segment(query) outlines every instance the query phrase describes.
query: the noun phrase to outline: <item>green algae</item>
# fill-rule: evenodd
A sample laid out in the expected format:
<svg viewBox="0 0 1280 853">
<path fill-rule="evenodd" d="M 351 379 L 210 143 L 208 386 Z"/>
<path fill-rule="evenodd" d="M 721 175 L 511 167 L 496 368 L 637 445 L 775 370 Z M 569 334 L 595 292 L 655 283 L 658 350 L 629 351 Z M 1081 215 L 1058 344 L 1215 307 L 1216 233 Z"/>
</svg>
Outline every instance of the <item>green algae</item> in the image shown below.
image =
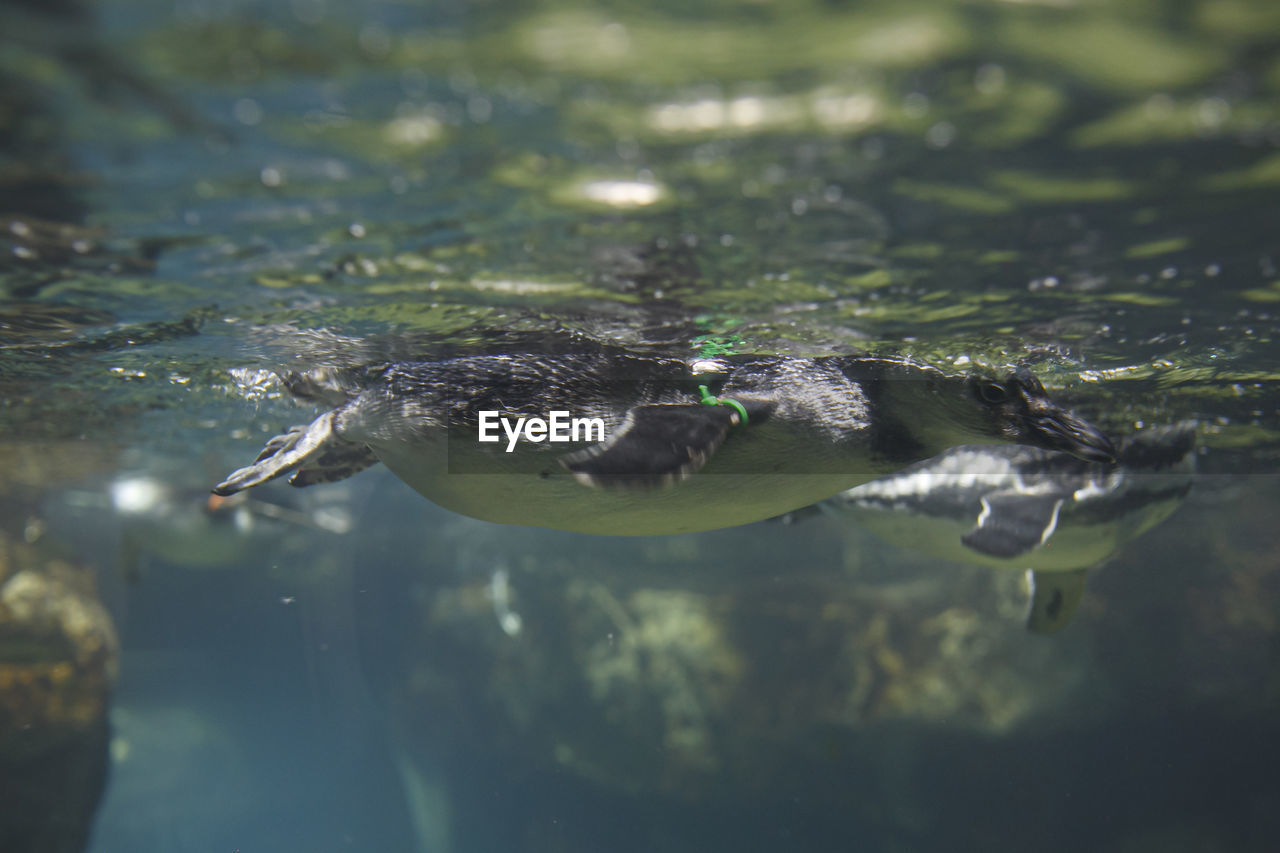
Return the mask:
<svg viewBox="0 0 1280 853">
<path fill-rule="evenodd" d="M 1201 186 L 1206 190 L 1217 192 L 1273 187 L 1280 184 L 1280 154 L 1271 154 L 1245 168 L 1218 174 L 1202 179 Z"/>
<path fill-rule="evenodd" d="M 995 94 L 985 94 L 975 87 L 965 86 L 959 93 L 973 114 L 965 117 L 971 126 L 966 133 L 975 145 L 991 148 L 1012 148 L 1048 133 L 1067 105 L 1068 99 L 1061 90 L 1046 82 L 1032 79 L 1015 81 L 1009 84 L 1002 84 Z"/>
<path fill-rule="evenodd" d="M 1280 282 L 1272 282 L 1267 288 L 1251 288 L 1240 291 L 1241 298 L 1251 302 L 1271 303 L 1280 302 Z"/>
<path fill-rule="evenodd" d="M 1013 211 L 1015 204 L 1008 198 L 980 188 L 952 184 L 928 183 L 900 177 L 893 185 L 894 191 L 917 200 L 939 203 L 960 210 L 981 214 L 1001 214 Z"/>
<path fill-rule="evenodd" d="M 1094 13 L 1083 15 L 1030 15 L 1008 18 L 1000 31 L 1002 40 L 1030 61 L 1054 63 L 1078 77 L 1105 89 L 1123 93 L 1139 93 L 1163 87 L 1178 88 L 1199 82 L 1225 65 L 1228 57 L 1223 49 L 1211 43 L 1166 32 L 1134 22 Z"/>
<path fill-rule="evenodd" d="M 1113 145 L 1138 146 L 1161 142 L 1199 139 L 1227 134 L 1254 133 L 1260 132 L 1280 115 L 1273 99 L 1227 100 L 1212 96 L 1190 96 L 1175 98 L 1167 94 L 1161 93 L 1116 108 L 1109 114 L 1071 129 L 1070 138 L 1074 145 L 1085 148 Z"/>
<path fill-rule="evenodd" d="M 521 59 L 548 71 L 606 79 L 641 80 L 651 84 L 670 85 L 710 77 L 767 79 L 803 69 L 862 64 L 881 67 L 912 67 L 952 55 L 964 48 L 967 34 L 957 18 L 938 8 L 915 10 L 897 14 L 883 10 L 835 14 L 799 7 L 760 22 L 747 22 L 728 28 L 722 22 L 693 20 L 669 21 L 656 16 L 609 16 L 593 10 L 560 9 L 529 17 L 504 44 L 514 43 Z M 813 32 L 823 32 L 822 40 L 812 40 Z"/>
<path fill-rule="evenodd" d="M 1183 237 L 1177 237 L 1153 241 L 1130 247 L 1124 251 L 1125 257 L 1138 259 L 1156 257 L 1185 250 L 1190 246 L 1190 239 Z"/>
<path fill-rule="evenodd" d="M 1061 203 L 1115 201 L 1132 197 L 1136 189 L 1133 183 L 1119 178 L 1096 178 L 1053 176 L 1024 171 L 1004 170 L 991 174 L 990 181 L 994 186 L 1022 200 L 1040 203 Z"/>
</svg>

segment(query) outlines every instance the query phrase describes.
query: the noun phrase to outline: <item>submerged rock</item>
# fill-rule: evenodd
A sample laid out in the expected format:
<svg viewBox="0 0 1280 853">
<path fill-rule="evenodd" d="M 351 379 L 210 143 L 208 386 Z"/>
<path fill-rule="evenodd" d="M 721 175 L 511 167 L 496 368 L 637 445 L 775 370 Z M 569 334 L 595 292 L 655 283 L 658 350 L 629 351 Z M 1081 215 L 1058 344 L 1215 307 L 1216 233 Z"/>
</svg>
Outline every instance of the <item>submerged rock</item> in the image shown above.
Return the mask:
<svg viewBox="0 0 1280 853">
<path fill-rule="evenodd" d="M 91 574 L 82 568 L 42 556 L 32 547 L 11 542 L 0 532 L 0 800 L 6 805 L 0 813 L 0 848 L 10 853 L 77 853 L 84 848 L 93 814 L 105 786 L 108 742 L 107 706 L 117 667 L 118 643 L 109 615 L 97 599 Z"/>
<path fill-rule="evenodd" d="M 763 815 L 803 792 L 805 807 L 824 820 L 856 821 L 872 838 L 905 840 L 905 849 L 929 849 L 940 832 L 968 849 L 1048 825 L 1062 829 L 1042 849 L 1075 850 L 1089 838 L 1102 838 L 1116 850 L 1174 818 L 1198 825 L 1217 805 L 1170 811 L 1197 794 L 1204 773 L 1218 774 L 1247 815 L 1250 791 L 1277 752 L 1265 739 L 1280 693 L 1273 660 L 1278 592 L 1265 477 L 1240 485 L 1256 496 L 1246 513 L 1210 488 L 1189 498 L 1203 524 L 1170 526 L 1115 557 L 1087 591 L 1070 630 L 1050 637 L 1027 635 L 1022 626 L 1029 593 L 1020 574 L 908 554 L 825 517 L 800 526 L 761 525 L 728 533 L 639 541 L 630 546 L 458 522 L 469 536 L 433 540 L 441 570 L 464 544 L 476 552 L 462 581 L 461 566 L 420 577 L 406 609 L 411 632 L 398 648 L 405 660 L 386 684 L 400 745 L 463 769 L 485 760 L 517 779 L 566 780 L 617 802 L 714 813 L 759 803 Z M 1157 793 L 1125 804 L 1126 827 L 1107 826 L 1109 801 L 1146 784 Z M 486 547 L 513 556 L 491 578 L 476 572 Z M 1037 796 L 1048 773 L 1073 800 Z M 1009 808 L 991 808 L 991 797 L 1006 797 Z"/>
<path fill-rule="evenodd" d="M 783 774 L 904 726 L 983 738 L 1050 728 L 1090 715 L 1082 699 L 1090 680 L 1086 640 L 1028 643 L 1017 625 L 1028 595 L 1019 576 L 960 567 L 955 571 L 911 570 L 891 579 L 840 571 L 838 531 L 822 523 L 818 550 L 830 550 L 830 562 L 819 568 L 796 567 L 783 576 L 730 579 L 721 567 L 733 564 L 733 554 L 767 553 L 777 546 L 767 538 L 802 534 L 766 525 L 738 535 L 684 540 L 684 554 L 677 547 L 637 553 L 633 565 L 567 566 L 503 575 L 504 612 L 519 613 L 519 633 L 505 631 L 490 578 L 426 592 L 409 674 L 395 690 L 409 731 L 422 719 L 479 749 L 506 751 L 632 793 L 664 793 L 694 800 L 725 795 L 727 778 L 738 792 L 767 793 Z"/>
</svg>

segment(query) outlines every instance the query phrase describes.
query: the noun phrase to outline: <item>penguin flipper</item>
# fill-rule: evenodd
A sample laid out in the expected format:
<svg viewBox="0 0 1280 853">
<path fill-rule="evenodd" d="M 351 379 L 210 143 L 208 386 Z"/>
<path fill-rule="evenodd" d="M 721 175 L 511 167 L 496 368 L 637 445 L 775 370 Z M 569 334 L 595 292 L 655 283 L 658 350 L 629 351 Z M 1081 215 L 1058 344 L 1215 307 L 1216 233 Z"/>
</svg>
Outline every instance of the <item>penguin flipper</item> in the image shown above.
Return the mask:
<svg viewBox="0 0 1280 853">
<path fill-rule="evenodd" d="M 602 442 L 562 457 L 559 462 L 582 484 L 598 487 L 644 489 L 671 485 L 699 470 L 724 440 L 730 429 L 739 422 L 739 414 L 730 407 L 696 404 L 659 405 L 638 406 L 628 411 L 621 425 Z"/>
<path fill-rule="evenodd" d="M 1028 578 L 1031 588 L 1031 601 L 1027 616 L 1027 630 L 1037 633 L 1051 633 L 1061 630 L 1069 623 L 1085 592 L 1087 569 L 1048 572 L 1028 570 Z"/>
<path fill-rule="evenodd" d="M 975 528 L 962 538 L 962 543 L 971 549 L 987 555 L 1002 558 L 1012 558 L 1045 544 L 1056 529 L 1059 514 L 1064 498 L 1058 495 L 1031 495 L 1010 490 L 990 494 L 982 498 L 982 510 Z"/>
</svg>

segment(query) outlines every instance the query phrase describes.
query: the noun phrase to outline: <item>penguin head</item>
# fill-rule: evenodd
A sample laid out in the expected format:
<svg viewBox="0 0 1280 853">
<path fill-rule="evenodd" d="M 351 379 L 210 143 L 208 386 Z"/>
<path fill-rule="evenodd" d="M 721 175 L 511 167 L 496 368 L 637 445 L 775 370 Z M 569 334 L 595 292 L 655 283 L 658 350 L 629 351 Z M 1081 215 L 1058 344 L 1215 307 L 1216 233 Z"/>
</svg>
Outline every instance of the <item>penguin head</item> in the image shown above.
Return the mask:
<svg viewBox="0 0 1280 853">
<path fill-rule="evenodd" d="M 1116 462 L 1116 448 L 1107 436 L 1096 427 L 1049 398 L 1039 380 L 1027 368 L 1021 367 L 1000 380 L 973 376 L 969 381 L 970 393 L 1003 438 L 1014 442 L 1068 453 L 1086 461 L 1110 464 Z"/>
<path fill-rule="evenodd" d="M 1042 385 L 1028 369 L 1021 368 L 1000 378 L 978 372 L 960 376 L 908 358 L 854 357 L 839 361 L 845 376 L 859 385 L 872 407 L 869 423 L 873 455 L 898 463 L 916 461 L 937 454 L 950 447 L 968 444 L 1013 443 L 1068 453 L 1090 462 L 1115 463 L 1116 450 L 1110 440 L 1097 428 L 1049 398 Z"/>
</svg>

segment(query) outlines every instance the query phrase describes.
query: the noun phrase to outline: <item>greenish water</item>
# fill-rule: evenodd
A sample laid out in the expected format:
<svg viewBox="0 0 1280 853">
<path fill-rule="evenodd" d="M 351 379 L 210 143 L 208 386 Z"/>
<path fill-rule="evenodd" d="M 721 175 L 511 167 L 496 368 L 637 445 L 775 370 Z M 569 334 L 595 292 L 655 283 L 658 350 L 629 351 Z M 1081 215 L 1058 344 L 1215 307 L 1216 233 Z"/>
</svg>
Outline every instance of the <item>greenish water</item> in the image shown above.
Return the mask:
<svg viewBox="0 0 1280 853">
<path fill-rule="evenodd" d="M 1267 0 L 884 2 L 178 2 L 114 0 L 87 8 L 0 6 L 0 433 L 4 532 L 93 566 L 123 639 L 114 774 L 92 849 L 535 850 L 833 849 L 1272 850 L 1280 792 L 1266 772 L 1277 694 L 1276 462 L 1280 462 L 1280 231 L 1280 7 Z M 1052 393 L 1113 433 L 1197 419 L 1202 479 L 1177 517 L 1114 557 L 1068 632 L 1048 640 L 1022 633 L 1018 574 L 934 563 L 823 519 L 804 531 L 768 525 L 676 539 L 608 540 L 484 525 L 437 510 L 380 469 L 343 484 L 265 498 L 303 517 L 197 530 L 204 491 L 284 426 L 312 418 L 260 371 L 401 357 L 519 350 L 535 343 L 561 350 L 605 344 L 670 355 L 902 353 L 954 370 L 1030 363 Z M 174 514 L 137 524 L 108 499 L 111 483 L 143 472 L 175 484 Z M 525 629 L 508 633 L 494 598 L 499 569 Z M 349 518 L 349 533 L 314 521 L 329 500 Z"/>
</svg>

